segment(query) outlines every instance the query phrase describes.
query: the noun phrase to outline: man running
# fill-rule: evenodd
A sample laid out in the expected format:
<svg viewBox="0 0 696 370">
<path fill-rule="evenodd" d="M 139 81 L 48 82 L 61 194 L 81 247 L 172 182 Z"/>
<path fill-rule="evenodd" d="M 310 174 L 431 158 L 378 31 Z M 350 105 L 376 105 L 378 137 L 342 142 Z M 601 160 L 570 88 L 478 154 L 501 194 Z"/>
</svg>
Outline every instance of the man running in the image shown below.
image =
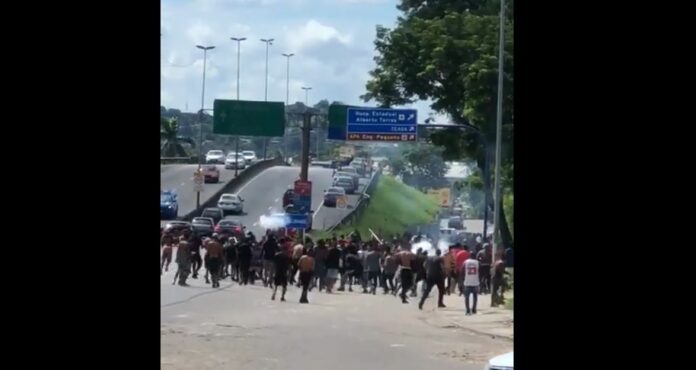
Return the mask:
<svg viewBox="0 0 696 370">
<path fill-rule="evenodd" d="M 423 305 L 434 285 L 437 285 L 438 289 L 438 308 L 445 308 L 443 301 L 445 291 L 444 284 L 444 263 L 441 257 L 441 252 L 439 249 L 435 249 L 435 256 L 428 256 L 425 263 L 426 279 L 426 287 L 419 304 L 419 309 L 422 309 Z"/>
<path fill-rule="evenodd" d="M 245 238 L 241 243 L 238 248 L 238 253 L 237 253 L 239 264 L 239 270 L 240 275 L 239 284 L 242 285 L 247 285 L 249 280 L 249 276 L 252 259 L 253 255 L 252 254 L 251 243 L 249 239 Z"/>
<path fill-rule="evenodd" d="M 337 247 L 337 241 L 332 241 L 328 250 L 325 264 L 326 268 L 326 277 L 325 284 L 327 293 L 332 293 L 333 288 L 338 276 L 339 269 L 341 256 L 341 252 Z"/>
<path fill-rule="evenodd" d="M 480 270 L 479 268 L 480 286 L 480 290 L 482 295 L 491 293 L 491 276 L 492 254 L 492 247 L 489 243 L 485 243 L 482 250 L 477 253 L 476 257 L 479 262 Z"/>
<path fill-rule="evenodd" d="M 444 265 L 444 269 L 446 280 L 446 294 L 450 295 L 452 291 L 452 285 L 457 283 L 456 276 L 456 268 L 453 254 L 453 250 L 452 246 L 450 246 L 447 253 L 442 257 Z"/>
<path fill-rule="evenodd" d="M 164 270 L 164 272 L 168 271 L 168 267 L 171 262 L 172 258 L 172 250 L 174 242 L 174 238 L 168 233 L 165 233 L 162 239 L 161 243 L 162 251 L 160 273 L 162 275 Z"/>
<path fill-rule="evenodd" d="M 275 269 L 273 279 L 273 292 L 271 298 L 273 300 L 275 300 L 276 293 L 279 286 L 283 287 L 282 288 L 281 295 L 281 301 L 285 301 L 285 296 L 287 288 L 288 280 L 288 272 L 290 269 L 290 258 L 285 251 L 279 249 L 274 255 L 273 266 Z"/>
<path fill-rule="evenodd" d="M 178 277 L 178 285 L 183 286 L 188 286 L 186 281 L 190 272 L 191 266 L 191 254 L 189 244 L 183 236 L 179 243 L 176 256 L 177 269 L 172 286 L 176 281 Z"/>
<path fill-rule="evenodd" d="M 464 293 L 465 299 L 466 315 L 476 314 L 477 302 L 480 282 L 479 275 L 479 262 L 472 254 L 465 262 L 460 274 L 463 278 Z M 473 306 L 470 306 L 470 296 L 473 295 Z"/>
<path fill-rule="evenodd" d="M 237 281 L 237 239 L 234 237 L 230 237 L 223 247 L 224 251 L 225 259 L 225 265 L 224 267 L 225 275 L 231 277 L 231 280 Z"/>
<path fill-rule="evenodd" d="M 302 294 L 300 299 L 300 303 L 309 303 L 307 295 L 309 287 L 313 274 L 315 264 L 314 259 L 306 250 L 301 257 L 298 262 L 299 278 L 302 288 Z"/>
<path fill-rule="evenodd" d="M 398 263 L 397 259 L 391 252 L 391 248 L 387 247 L 385 251 L 385 256 L 382 261 L 383 273 L 383 282 L 384 294 L 386 294 L 390 291 L 396 295 L 396 289 L 394 281 L 395 274 L 398 267 Z"/>
<path fill-rule="evenodd" d="M 194 232 L 189 239 L 189 246 L 191 253 L 191 257 L 192 278 L 197 280 L 199 270 L 201 269 L 203 261 L 202 261 L 200 248 L 201 250 L 202 241 L 201 237 L 198 233 Z"/>
<path fill-rule="evenodd" d="M 326 288 L 326 277 L 327 273 L 326 260 L 328 256 L 328 247 L 327 249 L 324 239 L 317 241 L 317 245 L 314 249 L 315 271 L 313 285 L 318 285 L 320 293 L 325 286 Z M 318 280 L 318 283 L 315 281 Z"/>
<path fill-rule="evenodd" d="M 418 248 L 413 261 L 412 269 L 414 278 L 414 282 L 412 286 L 411 297 L 417 297 L 417 288 L 419 282 L 425 280 L 425 270 L 424 266 L 427 256 L 423 252 L 423 248 Z"/>
<path fill-rule="evenodd" d="M 368 275 L 367 279 L 371 286 L 371 293 L 375 296 L 380 274 L 380 253 L 376 251 L 374 246 L 370 246 L 365 258 L 365 266 Z"/>
<path fill-rule="evenodd" d="M 277 241 L 274 235 L 267 231 L 267 239 L 263 245 L 262 253 L 263 263 L 263 279 L 264 286 L 273 287 L 273 283 L 272 280 L 275 272 L 275 268 L 273 265 L 276 253 L 280 249 L 278 245 Z"/>
<path fill-rule="evenodd" d="M 298 270 L 298 263 L 303 254 L 304 249 L 304 245 L 299 241 L 294 245 L 293 249 L 292 268 L 292 272 L 290 278 L 290 283 L 293 284 L 297 281 L 294 280 Z M 297 286 L 299 287 L 301 283 L 297 282 Z"/>
<path fill-rule="evenodd" d="M 222 269 L 223 259 L 223 249 L 217 238 L 209 239 L 206 245 L 206 250 L 207 268 L 210 273 L 212 282 L 212 287 L 216 288 L 220 287 L 219 280 Z"/>
<path fill-rule="evenodd" d="M 494 307 L 505 304 L 504 294 L 506 281 L 505 275 L 509 275 L 505 268 L 505 263 L 503 259 L 503 250 L 497 252 L 495 262 L 493 265 L 491 281 L 492 283 L 492 289 L 491 306 Z"/>
<path fill-rule="evenodd" d="M 407 299 L 407 293 L 412 287 L 413 283 L 413 279 L 412 264 L 415 256 L 410 250 L 410 244 L 407 243 L 401 246 L 401 251 L 397 255 L 397 259 L 400 269 L 401 267 L 400 278 L 402 287 L 401 294 L 402 303 L 406 304 L 409 303 Z"/>
</svg>

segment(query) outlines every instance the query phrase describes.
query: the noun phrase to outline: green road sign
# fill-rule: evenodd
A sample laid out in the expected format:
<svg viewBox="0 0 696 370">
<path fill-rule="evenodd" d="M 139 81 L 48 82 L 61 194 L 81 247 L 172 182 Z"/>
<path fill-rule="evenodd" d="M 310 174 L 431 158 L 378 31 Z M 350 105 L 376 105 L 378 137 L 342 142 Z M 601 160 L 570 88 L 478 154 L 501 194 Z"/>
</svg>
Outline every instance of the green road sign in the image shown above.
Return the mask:
<svg viewBox="0 0 696 370">
<path fill-rule="evenodd" d="M 239 100 L 226 100 L 216 99 L 214 102 L 214 118 L 213 133 L 227 135 L 272 137 L 277 136 L 279 137 L 284 135 L 285 122 L 285 108 L 284 103 L 280 102 L 243 101 Z"/>
</svg>

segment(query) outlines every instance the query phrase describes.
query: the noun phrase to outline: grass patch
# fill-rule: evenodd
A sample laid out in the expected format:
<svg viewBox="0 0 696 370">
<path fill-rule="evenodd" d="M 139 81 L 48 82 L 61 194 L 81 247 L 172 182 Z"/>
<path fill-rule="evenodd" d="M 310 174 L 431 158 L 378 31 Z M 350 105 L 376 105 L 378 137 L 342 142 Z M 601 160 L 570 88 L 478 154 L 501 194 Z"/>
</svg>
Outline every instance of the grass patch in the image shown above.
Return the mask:
<svg viewBox="0 0 696 370">
<path fill-rule="evenodd" d="M 370 235 L 369 228 L 382 236 L 390 236 L 397 233 L 401 234 L 409 227 L 433 222 L 434 216 L 439 208 L 437 201 L 414 188 L 399 182 L 390 176 L 382 175 L 370 199 L 370 204 L 356 224 L 348 227 L 338 228 L 332 233 L 322 230 L 317 230 L 310 233 L 314 238 L 324 238 L 329 237 L 334 233 L 338 235 L 347 234 L 357 228 L 364 238 Z"/>
</svg>

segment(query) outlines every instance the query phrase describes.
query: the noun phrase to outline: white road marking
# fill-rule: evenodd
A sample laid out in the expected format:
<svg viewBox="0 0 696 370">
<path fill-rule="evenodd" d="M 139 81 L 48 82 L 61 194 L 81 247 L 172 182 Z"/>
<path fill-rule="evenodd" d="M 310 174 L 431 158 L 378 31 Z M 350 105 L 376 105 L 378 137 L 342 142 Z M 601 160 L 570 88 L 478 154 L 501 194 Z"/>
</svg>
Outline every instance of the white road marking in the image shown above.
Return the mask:
<svg viewBox="0 0 696 370">
<path fill-rule="evenodd" d="M 405 347 L 405 345 L 403 344 L 392 344 L 389 346 L 393 348 L 400 347 Z"/>
<path fill-rule="evenodd" d="M 180 186 L 185 186 L 185 183 L 181 183 Z"/>
<path fill-rule="evenodd" d="M 255 227 L 258 226 L 258 222 L 255 222 L 251 225 Z"/>
<path fill-rule="evenodd" d="M 276 198 L 274 201 L 275 203 L 279 202 L 280 198 Z"/>
<path fill-rule="evenodd" d="M 273 207 L 271 205 L 270 207 L 269 205 L 268 210 L 271 211 Z"/>
</svg>

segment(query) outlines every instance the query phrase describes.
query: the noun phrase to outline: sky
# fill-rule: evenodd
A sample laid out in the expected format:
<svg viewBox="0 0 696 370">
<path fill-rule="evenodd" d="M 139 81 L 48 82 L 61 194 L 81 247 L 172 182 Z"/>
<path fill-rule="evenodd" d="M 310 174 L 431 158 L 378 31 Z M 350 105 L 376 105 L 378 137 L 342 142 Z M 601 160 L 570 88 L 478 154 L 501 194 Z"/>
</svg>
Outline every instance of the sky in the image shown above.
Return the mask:
<svg viewBox="0 0 696 370">
<path fill-rule="evenodd" d="M 275 39 L 268 52 L 268 101 L 286 102 L 287 60 L 281 53 L 295 53 L 290 59 L 289 104 L 305 100 L 303 86 L 312 88 L 308 94 L 308 103 L 313 106 L 321 98 L 361 106 L 375 106 L 376 102 L 363 103 L 359 96 L 364 93 L 370 70 L 374 68 L 374 39 L 377 25 L 393 27 L 400 12 L 396 8 L 397 0 L 161 0 L 161 105 L 189 112 L 200 110 L 203 67 L 203 52 L 195 45 L 216 46 L 207 54 L 206 65 L 205 109 L 212 108 L 214 99 L 236 99 L 237 43 L 229 37 L 247 37 L 240 45 L 240 100 L 264 101 L 266 44 L 259 39 Z M 405 107 L 418 109 L 418 118 L 421 123 L 431 111 L 428 102 L 420 101 Z M 436 116 L 436 122 L 444 123 L 444 116 Z"/>
</svg>

